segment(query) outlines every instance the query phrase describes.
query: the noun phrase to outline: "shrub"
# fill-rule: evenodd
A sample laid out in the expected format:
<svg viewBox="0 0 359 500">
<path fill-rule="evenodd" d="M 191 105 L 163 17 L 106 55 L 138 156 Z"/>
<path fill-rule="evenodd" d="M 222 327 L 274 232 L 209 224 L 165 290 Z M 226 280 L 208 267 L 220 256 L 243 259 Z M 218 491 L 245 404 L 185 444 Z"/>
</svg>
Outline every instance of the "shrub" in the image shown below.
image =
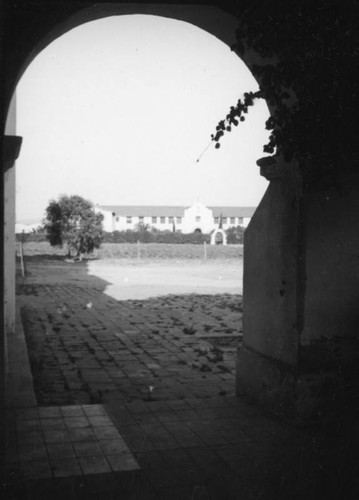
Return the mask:
<svg viewBox="0 0 359 500">
<path fill-rule="evenodd" d="M 232 227 L 227 230 L 226 231 L 227 239 L 227 243 L 230 244 L 243 244 L 243 240 L 245 229 L 245 228 L 241 226 L 236 226 L 238 227 Z"/>
<path fill-rule="evenodd" d="M 138 241 L 141 243 L 150 243 L 173 244 L 203 244 L 205 241 L 210 244 L 210 235 L 195 232 L 193 233 L 186 234 L 178 232 L 168 231 L 149 230 L 139 231 L 127 230 L 125 231 L 116 231 L 104 233 L 103 241 L 109 243 L 135 243 Z"/>
<path fill-rule="evenodd" d="M 17 242 L 24 242 L 22 243 L 29 242 L 43 242 L 47 241 L 46 233 L 44 232 L 35 232 L 27 233 L 23 232 L 21 233 L 16 233 L 15 237 Z"/>
</svg>

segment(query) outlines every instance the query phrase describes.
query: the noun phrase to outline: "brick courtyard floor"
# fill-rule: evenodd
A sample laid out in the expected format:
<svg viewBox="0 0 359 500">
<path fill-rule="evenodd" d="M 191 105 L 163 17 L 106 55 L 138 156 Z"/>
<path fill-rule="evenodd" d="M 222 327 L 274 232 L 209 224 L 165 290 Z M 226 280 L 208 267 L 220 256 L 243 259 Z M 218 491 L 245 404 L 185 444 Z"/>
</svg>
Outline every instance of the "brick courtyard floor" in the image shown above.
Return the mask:
<svg viewBox="0 0 359 500">
<path fill-rule="evenodd" d="M 135 300 L 118 302 L 103 294 L 95 288 L 72 284 L 35 285 L 27 284 L 22 286 L 18 300 L 21 305 L 23 322 L 33 369 L 37 399 L 40 405 L 106 402 L 117 400 L 128 402 L 134 401 L 163 400 L 234 394 L 235 353 L 241 338 L 241 297 L 236 295 L 196 295 L 170 296 L 140 301 Z"/>
<path fill-rule="evenodd" d="M 234 396 L 235 352 L 241 338 L 241 299 L 235 295 L 202 295 L 170 296 L 142 301 L 116 301 L 104 293 L 107 283 L 86 273 L 86 264 L 73 266 L 55 261 L 29 263 L 27 278 L 18 280 L 17 297 L 21 310 L 32 368 L 37 403 L 27 408 L 8 408 L 7 447 L 2 485 L 5 498 L 18 499 L 62 498 L 217 500 L 356 498 L 352 493 L 357 486 L 357 466 L 352 458 L 358 438 L 358 431 L 345 440 L 347 427 L 297 428 L 268 415 L 261 408 Z"/>
</svg>

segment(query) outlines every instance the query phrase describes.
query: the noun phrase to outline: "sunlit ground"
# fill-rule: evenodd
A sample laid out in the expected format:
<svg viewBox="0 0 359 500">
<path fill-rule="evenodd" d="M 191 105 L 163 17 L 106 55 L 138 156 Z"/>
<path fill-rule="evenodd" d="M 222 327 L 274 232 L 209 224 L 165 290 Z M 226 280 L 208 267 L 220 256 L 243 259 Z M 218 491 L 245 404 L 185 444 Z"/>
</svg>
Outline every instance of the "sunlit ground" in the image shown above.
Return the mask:
<svg viewBox="0 0 359 500">
<path fill-rule="evenodd" d="M 208 294 L 242 294 L 243 259 L 236 259 L 227 261 L 207 261 L 200 263 L 191 261 L 187 262 L 182 261 L 178 262 L 169 261 L 153 262 L 146 263 L 133 261 L 124 263 L 116 263 L 105 261 L 90 261 L 88 265 L 88 273 L 104 280 L 110 283 L 103 292 L 117 300 L 138 299 L 145 299 L 168 294 L 185 294 L 189 293 Z"/>
</svg>

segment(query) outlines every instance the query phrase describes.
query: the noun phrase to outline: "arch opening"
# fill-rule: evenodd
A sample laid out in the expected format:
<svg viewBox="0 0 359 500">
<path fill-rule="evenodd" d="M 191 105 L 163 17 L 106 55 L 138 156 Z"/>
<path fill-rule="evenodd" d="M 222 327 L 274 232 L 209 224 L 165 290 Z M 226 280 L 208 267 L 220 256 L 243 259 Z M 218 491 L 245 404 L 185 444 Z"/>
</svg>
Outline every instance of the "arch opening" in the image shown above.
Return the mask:
<svg viewBox="0 0 359 500">
<path fill-rule="evenodd" d="M 220 228 L 218 228 L 214 230 L 211 236 L 211 245 L 227 245 L 227 236 L 224 230 Z"/>
<path fill-rule="evenodd" d="M 104 172 L 104 167 L 100 166 L 97 168 L 89 168 L 88 167 L 86 171 L 82 171 L 80 175 L 77 177 L 76 168 L 76 160 L 78 163 L 79 157 L 77 153 L 76 147 L 72 147 L 72 151 L 74 154 L 74 158 L 70 159 L 71 166 L 70 173 L 66 175 L 73 175 L 72 182 L 72 186 L 81 186 L 81 181 L 85 181 L 84 180 L 86 176 L 91 177 L 92 181 L 91 184 L 96 185 L 96 189 L 100 189 L 106 184 L 112 183 L 111 184 L 115 185 L 114 179 L 110 175 L 105 179 L 105 183 L 103 178 L 99 180 L 99 172 Z M 168 224 L 171 224 L 171 230 L 174 232 L 179 231 L 179 227 L 181 223 L 177 219 L 182 216 L 176 216 L 168 215 L 168 221 L 167 219 Z M 96 149 L 89 150 L 90 152 L 86 158 L 88 160 L 90 156 L 94 154 L 94 151 L 97 151 L 96 156 L 101 159 L 103 156 L 103 152 L 105 149 L 105 143 L 102 143 L 100 148 L 98 143 Z M 154 177 L 153 170 L 149 172 L 142 172 L 142 178 L 144 178 L 143 183 L 149 185 L 151 184 L 151 176 Z M 111 143 L 115 143 L 116 139 L 118 136 L 118 129 L 116 129 L 116 133 L 110 135 Z M 135 192 L 134 186 L 134 182 L 132 180 L 132 184 L 127 185 L 127 191 L 132 191 L 132 197 Z M 46 180 L 43 179 L 43 183 L 42 186 L 45 187 L 50 184 L 51 178 L 51 174 L 50 177 L 46 177 Z M 100 115 L 100 118 L 97 123 L 101 123 L 102 127 L 106 121 L 104 115 Z M 194 232 L 201 234 L 206 232 L 199 227 L 195 227 Z M 98 132 L 99 129 L 93 126 L 93 122 L 92 125 L 90 120 L 87 124 L 92 131 L 92 129 Z M 197 177 L 197 181 L 202 180 L 201 175 L 203 176 L 203 168 L 201 174 L 196 173 Z M 144 214 L 142 215 L 138 214 L 136 217 L 139 219 L 136 223 L 141 223 L 140 218 L 145 218 Z M 89 103 L 88 99 L 85 99 L 82 103 L 86 112 L 86 103 Z M 225 244 L 225 233 L 222 229 L 222 236 L 223 244 Z M 177 176 L 181 170 L 179 166 L 176 167 L 178 168 L 174 170 Z M 51 114 L 52 114 L 48 108 L 45 112 L 47 115 L 49 119 Z M 81 140 L 74 145 L 81 149 L 82 147 L 81 144 Z M 228 198 L 228 193 L 223 193 L 223 200 Z M 226 181 L 221 186 L 224 192 L 226 188 Z M 52 139 L 56 138 L 57 141 L 58 139 L 54 130 Z M 150 392 L 145 397 L 154 397 Z M 126 114 L 127 117 L 131 117 L 131 115 L 128 111 Z M 50 160 L 48 155 L 45 159 L 45 162 Z M 159 182 L 157 178 L 156 181 L 151 185 L 157 185 L 155 184 Z M 171 194 L 169 199 L 169 200 L 173 200 L 173 195 Z M 186 330 L 190 330 L 190 326 L 185 326 Z M 192 333 L 188 333 L 184 332 L 185 335 L 192 335 Z M 147 123 L 147 128 L 151 123 L 149 120 Z M 174 220 L 170 222 L 169 217 L 172 217 Z M 231 227 L 231 223 L 228 221 L 228 227 Z M 93 139 L 92 144 L 93 144 L 95 140 L 94 137 L 96 136 L 92 136 Z M 47 122 L 48 126 L 50 123 L 50 118 Z M 161 189 L 156 188 L 158 192 L 162 190 Z M 237 222 L 239 225 L 239 219 L 237 216 Z M 26 134 L 23 135 L 26 141 Z M 228 144 L 229 144 L 231 140 L 229 137 Z M 234 155 L 233 154 L 233 148 L 230 154 Z M 112 214 L 117 212 L 111 211 L 111 215 Z M 86 198 L 90 198 L 90 196 L 86 195 Z M 170 177 L 173 178 L 173 172 Z M 194 199 L 195 193 L 192 193 Z M 109 129 L 107 129 L 107 133 L 109 133 Z M 141 176 L 137 176 L 137 179 L 141 177 Z M 182 191 L 186 191 L 184 187 Z M 126 192 L 126 190 L 122 192 L 122 194 Z M 42 99 L 44 94 L 43 93 L 41 97 Z M 148 160 L 151 157 L 147 156 Z M 219 183 L 216 183 L 218 188 Z M 104 278 L 99 278 L 101 281 Z M 68 105 L 69 110 L 71 106 Z M 86 27 L 83 24 L 82 27 Z M 199 185 L 198 181 L 196 185 Z M 31 197 L 33 198 L 33 192 Z M 131 200 L 131 197 L 127 198 Z M 135 220 L 130 222 L 134 222 L 135 224 Z M 94 348 L 91 345 L 90 348 Z M 83 115 L 86 116 L 91 116 L 89 115 Z M 76 279 L 79 277 L 78 274 Z M 194 83 L 192 81 L 192 86 Z M 32 113 L 29 113 L 29 117 L 30 115 Z M 212 123 L 210 125 L 212 128 Z M 158 152 L 158 147 L 156 151 Z M 82 153 L 84 151 L 82 148 Z M 196 158 L 194 155 L 194 160 Z M 195 162 L 193 160 L 193 165 Z M 117 215 L 115 215 L 116 220 Z M 36 60 L 33 62 L 36 63 Z M 23 75 L 26 76 L 26 73 Z M 206 136 L 209 137 L 209 134 Z M 69 153 L 66 154 L 69 156 Z M 74 73 L 72 76 L 74 77 Z M 63 87 L 64 89 L 67 87 Z M 107 135 L 107 139 L 109 138 Z M 233 146 L 229 146 L 229 148 L 231 147 Z M 23 161 L 21 157 L 21 161 Z M 257 173 L 256 171 L 256 175 L 258 175 Z M 140 252 L 139 255 L 141 257 Z M 198 151 L 198 149 L 195 150 Z M 126 167 L 129 168 L 129 166 Z M 208 185 L 208 179 L 207 182 Z M 227 184 L 228 187 L 228 181 Z M 230 217 L 227 218 L 230 219 Z M 195 222 L 198 223 L 198 221 Z M 141 252 L 141 250 L 138 251 Z M 153 113 L 154 115 L 154 110 Z M 164 122 L 167 123 L 169 122 Z M 253 166 L 255 169 L 254 165 Z M 33 115 L 32 116 L 33 119 Z"/>
</svg>

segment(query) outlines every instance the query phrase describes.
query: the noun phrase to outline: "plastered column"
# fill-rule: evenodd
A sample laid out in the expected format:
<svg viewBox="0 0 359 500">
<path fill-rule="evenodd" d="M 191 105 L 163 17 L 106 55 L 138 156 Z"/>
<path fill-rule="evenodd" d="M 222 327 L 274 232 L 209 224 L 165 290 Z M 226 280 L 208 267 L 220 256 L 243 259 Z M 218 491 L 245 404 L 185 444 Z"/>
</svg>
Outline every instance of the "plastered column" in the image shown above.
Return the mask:
<svg viewBox="0 0 359 500">
<path fill-rule="evenodd" d="M 15 328 L 15 168 L 13 160 L 7 157 L 7 168 L 4 175 L 4 296 L 5 318 L 5 326 L 7 332 L 14 332 Z M 15 136 L 16 130 L 16 113 L 15 96 L 11 104 L 9 112 L 5 131 L 7 136 Z"/>
<path fill-rule="evenodd" d="M 247 396 L 265 405 L 276 413 L 301 421 L 325 420 L 334 421 L 359 406 L 359 176 L 355 166 L 332 173 L 330 180 L 318 175 L 313 182 L 287 175 L 274 160 L 269 170 L 271 182 L 245 234 L 244 251 L 243 315 L 244 341 L 238 352 L 237 361 L 237 394 Z"/>
<path fill-rule="evenodd" d="M 285 173 L 289 170 L 275 158 L 258 161 L 262 172 L 271 182 L 245 233 L 244 240 L 243 311 L 244 339 L 237 356 L 236 382 L 238 395 L 245 395 L 269 407 L 277 413 L 291 415 L 295 413 L 295 391 L 298 361 L 299 338 L 302 325 L 302 303 L 303 297 L 302 282 L 303 264 L 302 243 L 302 196 L 301 179 L 290 177 Z"/>
<path fill-rule="evenodd" d="M 15 333 L 15 273 L 16 269 L 15 256 L 15 168 L 14 163 L 19 154 L 21 143 L 21 138 L 14 135 L 16 123 L 15 114 L 15 98 L 13 98 L 9 112 L 6 127 L 6 134 L 3 140 L 3 153 L 2 164 L 4 185 L 3 198 L 4 202 L 3 209 L 3 232 L 4 236 L 3 243 L 3 275 L 4 283 L 3 287 L 4 293 L 3 310 L 4 320 L 4 324 L 1 329 L 0 356 L 1 380 L 1 395 L 2 407 L 4 404 L 4 397 L 6 380 L 7 364 L 7 347 L 6 342 L 7 336 Z"/>
</svg>

